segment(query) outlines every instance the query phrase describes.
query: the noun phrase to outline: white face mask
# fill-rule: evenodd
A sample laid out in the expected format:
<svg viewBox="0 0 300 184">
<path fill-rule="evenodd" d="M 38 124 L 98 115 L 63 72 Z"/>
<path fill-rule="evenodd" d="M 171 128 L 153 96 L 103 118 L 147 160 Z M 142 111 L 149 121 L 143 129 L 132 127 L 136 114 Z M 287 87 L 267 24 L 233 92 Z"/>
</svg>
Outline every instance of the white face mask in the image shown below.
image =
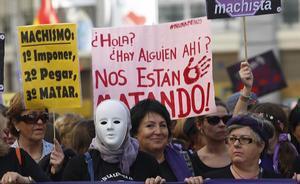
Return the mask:
<svg viewBox="0 0 300 184">
<path fill-rule="evenodd" d="M 108 149 L 112 150 L 116 150 L 120 148 L 125 139 L 125 137 L 127 133 L 127 128 L 129 122 L 127 122 L 129 118 L 124 105 L 119 101 L 113 100 L 106 100 L 101 103 L 97 108 L 96 113 L 96 119 L 95 123 L 96 133 L 97 137 L 101 140 L 99 141 L 104 144 Z"/>
</svg>

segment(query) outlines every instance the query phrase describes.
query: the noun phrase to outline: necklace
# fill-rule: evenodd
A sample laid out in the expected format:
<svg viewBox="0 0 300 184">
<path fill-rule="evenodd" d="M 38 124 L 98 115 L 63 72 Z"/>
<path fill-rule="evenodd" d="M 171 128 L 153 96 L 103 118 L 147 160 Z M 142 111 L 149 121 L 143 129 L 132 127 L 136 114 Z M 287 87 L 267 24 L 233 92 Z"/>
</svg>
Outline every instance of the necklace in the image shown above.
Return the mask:
<svg viewBox="0 0 300 184">
<path fill-rule="evenodd" d="M 237 169 L 236 171 L 232 165 L 231 166 L 230 168 L 232 169 L 232 172 L 233 170 L 235 174 L 241 179 L 257 179 L 259 174 L 259 173 L 254 175 L 254 176 L 247 178 L 244 177 L 237 172 Z"/>
</svg>

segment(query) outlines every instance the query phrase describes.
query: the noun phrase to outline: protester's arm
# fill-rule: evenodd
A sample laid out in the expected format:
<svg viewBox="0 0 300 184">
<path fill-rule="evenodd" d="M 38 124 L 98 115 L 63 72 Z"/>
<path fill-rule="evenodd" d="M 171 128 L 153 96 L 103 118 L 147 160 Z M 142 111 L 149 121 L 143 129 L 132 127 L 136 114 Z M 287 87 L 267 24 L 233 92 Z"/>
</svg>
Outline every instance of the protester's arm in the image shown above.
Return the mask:
<svg viewBox="0 0 300 184">
<path fill-rule="evenodd" d="M 235 116 L 241 113 L 243 113 L 247 112 L 248 101 L 250 100 L 250 97 L 253 83 L 254 79 L 250 65 L 248 62 L 242 62 L 240 68 L 239 73 L 242 83 L 243 81 L 244 86 L 242 90 L 240 92 L 240 96 L 237 103 L 236 104 L 233 112 L 233 116 Z"/>
<path fill-rule="evenodd" d="M 55 138 L 54 141 L 54 147 L 53 151 L 52 151 L 50 156 L 51 174 L 53 174 L 53 175 L 58 173 L 62 168 L 64 161 L 65 156 L 61 146 L 57 140 Z"/>
</svg>

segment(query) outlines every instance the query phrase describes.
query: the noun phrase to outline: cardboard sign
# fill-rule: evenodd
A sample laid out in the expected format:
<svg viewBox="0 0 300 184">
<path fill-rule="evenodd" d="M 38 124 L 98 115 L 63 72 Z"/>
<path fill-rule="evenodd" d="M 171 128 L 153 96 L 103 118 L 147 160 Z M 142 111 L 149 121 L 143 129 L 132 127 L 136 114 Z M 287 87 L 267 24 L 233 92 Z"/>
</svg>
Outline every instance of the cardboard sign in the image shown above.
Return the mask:
<svg viewBox="0 0 300 184">
<path fill-rule="evenodd" d="M 197 18 L 183 21 L 158 25 L 115 28 L 97 28 L 93 29 L 92 54 L 93 77 L 94 99 L 94 109 L 103 100 L 112 98 L 121 100 L 131 108 L 139 101 L 146 98 L 153 98 L 159 101 L 167 107 L 173 119 L 199 115 L 215 111 L 214 92 L 214 87 L 212 73 L 212 64 L 211 37 L 210 24 L 206 18 Z"/>
<path fill-rule="evenodd" d="M 53 24 L 51 25 L 22 26 L 18 28 L 18 35 L 20 47 L 20 57 L 23 89 L 26 108 L 36 108 L 45 107 L 50 108 L 81 107 L 81 93 L 79 67 L 79 63 L 77 53 L 77 43 L 76 24 Z"/>
<path fill-rule="evenodd" d="M 4 91 L 4 62 L 5 48 L 4 50 L 5 46 L 5 37 L 4 33 L 0 33 L 0 93 Z"/>
<path fill-rule="evenodd" d="M 257 96 L 262 96 L 278 90 L 286 87 L 287 86 L 286 81 L 280 66 L 275 56 L 273 51 L 269 51 L 259 55 L 251 58 L 247 61 L 250 63 L 254 77 L 254 83 L 252 89 L 253 92 L 257 94 Z M 243 87 L 243 85 L 240 79 L 238 72 L 240 68 L 240 63 L 237 63 L 227 68 L 228 73 L 230 77 L 233 87 L 233 92 L 240 91 Z"/>
<path fill-rule="evenodd" d="M 267 14 L 271 14 L 280 13 L 282 9 L 281 6 L 281 0 L 206 0 L 207 10 L 207 15 L 208 19 L 225 18 L 235 17 L 248 16 L 260 15 Z"/>
</svg>

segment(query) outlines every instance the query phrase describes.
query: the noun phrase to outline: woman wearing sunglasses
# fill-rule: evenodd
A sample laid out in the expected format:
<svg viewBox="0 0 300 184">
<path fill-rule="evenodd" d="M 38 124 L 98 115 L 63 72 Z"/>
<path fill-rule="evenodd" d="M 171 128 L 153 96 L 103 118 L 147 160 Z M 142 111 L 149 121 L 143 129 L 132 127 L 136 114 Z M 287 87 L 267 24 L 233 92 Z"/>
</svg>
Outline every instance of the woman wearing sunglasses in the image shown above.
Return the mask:
<svg viewBox="0 0 300 184">
<path fill-rule="evenodd" d="M 38 163 L 43 157 L 51 152 L 53 148 L 53 144 L 44 141 L 44 137 L 46 129 L 46 124 L 49 118 L 48 113 L 46 109 L 37 110 L 25 109 L 22 93 L 16 93 L 16 95 L 11 99 L 10 104 L 6 113 L 7 117 L 9 120 L 8 126 L 12 134 L 18 138 L 11 147 L 19 147 L 23 149 Z"/>
<path fill-rule="evenodd" d="M 26 152 L 21 149 L 10 148 L 8 144 L 2 139 L 4 133 L 3 131 L 6 127 L 5 128 L 6 125 L 4 121 L 3 122 L 2 114 L 0 114 L 0 150 L 0 183 L 4 184 L 11 183 L 32 183 L 35 181 L 40 181 L 38 182 L 46 181 L 50 181 L 44 173 L 34 161 Z"/>
<path fill-rule="evenodd" d="M 274 128 L 270 122 L 259 116 L 254 114 L 245 114 L 234 117 L 227 122 L 228 128 L 228 135 L 226 138 L 226 143 L 228 148 L 228 152 L 232 163 L 229 167 L 214 172 L 208 173 L 203 177 L 208 178 L 219 178 L 242 179 L 248 179 L 271 178 L 277 178 L 281 176 L 269 172 L 260 167 L 259 161 L 263 153 L 267 150 L 268 146 L 268 140 L 273 136 L 274 132 Z"/>
<path fill-rule="evenodd" d="M 196 176 L 202 175 L 208 172 L 229 167 L 231 161 L 229 156 L 227 152 L 227 148 L 225 144 L 225 138 L 227 134 L 226 127 L 226 122 L 232 117 L 228 113 L 226 106 L 223 102 L 217 100 L 216 103 L 217 111 L 211 114 L 198 117 L 198 121 L 197 125 L 201 132 L 206 142 L 206 145 L 196 152 L 193 155 L 192 159 L 194 163 L 194 170 Z"/>
<path fill-rule="evenodd" d="M 50 143 L 45 141 L 44 139 L 46 128 L 46 124 L 50 118 L 46 109 L 41 109 L 37 110 L 29 109 L 25 109 L 23 97 L 22 93 L 19 92 L 11 99 L 10 104 L 6 113 L 6 117 L 9 119 L 8 126 L 9 129 L 12 134 L 17 137 L 17 139 L 12 146 L 12 147 L 24 149 L 31 157 L 38 164 L 46 155 L 50 154 L 51 174 L 55 174 L 60 171 L 65 157 L 61 147 L 56 139 L 54 140 L 55 146 Z"/>
</svg>

